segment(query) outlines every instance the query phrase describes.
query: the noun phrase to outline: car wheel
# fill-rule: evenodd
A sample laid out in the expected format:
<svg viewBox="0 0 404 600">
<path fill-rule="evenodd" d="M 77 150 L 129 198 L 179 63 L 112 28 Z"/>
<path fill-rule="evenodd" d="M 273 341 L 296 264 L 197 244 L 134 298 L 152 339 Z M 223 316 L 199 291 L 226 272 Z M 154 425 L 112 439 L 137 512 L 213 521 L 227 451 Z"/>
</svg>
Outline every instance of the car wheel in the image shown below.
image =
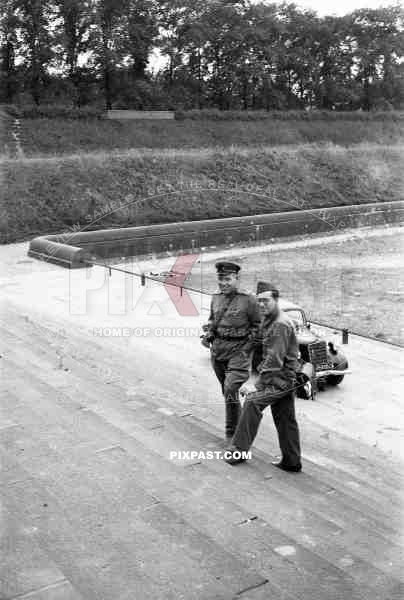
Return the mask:
<svg viewBox="0 0 404 600">
<path fill-rule="evenodd" d="M 344 379 L 344 375 L 328 375 L 326 379 L 328 384 L 334 386 L 339 385 L 343 380 Z M 336 369 L 347 369 L 348 367 L 348 362 L 345 360 L 343 360 L 338 362 L 334 362 L 333 367 Z"/>
<path fill-rule="evenodd" d="M 307 399 L 308 400 L 314 401 L 315 399 L 315 389 L 311 381 L 309 380 L 304 384 L 304 388 Z"/>
</svg>

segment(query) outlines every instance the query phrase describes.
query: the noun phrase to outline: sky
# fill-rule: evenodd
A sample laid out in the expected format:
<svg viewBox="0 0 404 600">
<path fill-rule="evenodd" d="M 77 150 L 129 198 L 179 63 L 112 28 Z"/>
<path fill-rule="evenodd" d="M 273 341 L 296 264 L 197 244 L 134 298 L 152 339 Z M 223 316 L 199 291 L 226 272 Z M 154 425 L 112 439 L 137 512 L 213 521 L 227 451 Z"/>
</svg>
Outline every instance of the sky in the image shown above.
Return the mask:
<svg viewBox="0 0 404 600">
<path fill-rule="evenodd" d="M 350 13 L 357 9 L 364 8 L 371 8 L 373 9 L 397 4 L 396 0 L 296 0 L 294 3 L 303 8 L 315 10 L 319 16 L 330 15 L 334 14 L 340 16 Z"/>
</svg>

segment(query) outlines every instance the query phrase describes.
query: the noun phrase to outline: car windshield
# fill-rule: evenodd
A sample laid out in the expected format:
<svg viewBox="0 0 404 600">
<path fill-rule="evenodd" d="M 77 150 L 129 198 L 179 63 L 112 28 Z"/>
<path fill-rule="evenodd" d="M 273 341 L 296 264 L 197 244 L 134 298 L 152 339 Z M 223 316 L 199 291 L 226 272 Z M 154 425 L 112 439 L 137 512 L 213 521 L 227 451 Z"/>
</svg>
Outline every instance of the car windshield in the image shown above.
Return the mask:
<svg viewBox="0 0 404 600">
<path fill-rule="evenodd" d="M 293 322 L 297 331 L 304 329 L 306 325 L 306 321 L 305 320 L 303 311 L 302 311 L 298 309 L 284 309 L 287 314 L 287 315 Z"/>
</svg>

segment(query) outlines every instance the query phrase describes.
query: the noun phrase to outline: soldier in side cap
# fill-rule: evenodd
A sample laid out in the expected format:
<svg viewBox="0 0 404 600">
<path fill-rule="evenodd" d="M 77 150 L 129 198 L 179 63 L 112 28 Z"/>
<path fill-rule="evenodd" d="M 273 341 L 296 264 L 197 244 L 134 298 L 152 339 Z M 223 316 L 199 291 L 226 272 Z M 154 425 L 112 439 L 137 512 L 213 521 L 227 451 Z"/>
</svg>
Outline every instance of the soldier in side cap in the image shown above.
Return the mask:
<svg viewBox="0 0 404 600">
<path fill-rule="evenodd" d="M 238 424 L 229 449 L 230 455 L 226 460 L 229 464 L 235 464 L 243 461 L 240 451 L 248 451 L 252 444 L 257 433 L 264 409 L 271 405 L 272 416 L 278 433 L 279 442 L 282 454 L 282 460 L 272 464 L 285 471 L 298 472 L 302 469 L 301 462 L 299 431 L 295 415 L 294 398 L 294 391 L 296 384 L 296 372 L 298 365 L 298 344 L 293 323 L 279 308 L 278 303 L 279 292 L 273 287 L 258 294 L 257 298 L 261 313 L 263 318 L 260 333 L 262 337 L 262 360 L 257 369 L 259 374 L 255 387 L 246 397 Z"/>
<path fill-rule="evenodd" d="M 203 344 L 211 349 L 212 366 L 221 386 L 225 401 L 225 433 L 227 441 L 230 441 L 236 429 L 241 409 L 238 393 L 240 387 L 249 377 L 250 355 L 259 330 L 260 320 L 260 315 L 255 296 L 246 292 L 239 291 L 239 277 L 240 267 L 237 263 L 221 261 L 216 264 L 219 293 L 213 293 L 207 331 L 202 341 Z"/>
</svg>

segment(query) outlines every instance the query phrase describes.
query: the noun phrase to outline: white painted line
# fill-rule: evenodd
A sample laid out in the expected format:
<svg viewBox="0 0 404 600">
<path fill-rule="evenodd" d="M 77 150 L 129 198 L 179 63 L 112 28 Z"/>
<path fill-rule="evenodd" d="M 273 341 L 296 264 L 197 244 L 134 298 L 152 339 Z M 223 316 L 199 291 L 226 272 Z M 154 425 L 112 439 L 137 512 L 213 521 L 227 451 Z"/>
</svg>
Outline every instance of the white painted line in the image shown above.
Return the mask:
<svg viewBox="0 0 404 600">
<path fill-rule="evenodd" d="M 291 546 L 279 546 L 274 549 L 275 551 L 276 552 L 282 556 L 286 557 L 287 556 L 292 556 L 296 554 L 296 550 L 295 547 Z"/>
<path fill-rule="evenodd" d="M 174 412 L 172 410 L 162 407 L 157 409 L 157 412 L 159 412 L 168 416 L 170 416 L 174 415 Z"/>
</svg>

